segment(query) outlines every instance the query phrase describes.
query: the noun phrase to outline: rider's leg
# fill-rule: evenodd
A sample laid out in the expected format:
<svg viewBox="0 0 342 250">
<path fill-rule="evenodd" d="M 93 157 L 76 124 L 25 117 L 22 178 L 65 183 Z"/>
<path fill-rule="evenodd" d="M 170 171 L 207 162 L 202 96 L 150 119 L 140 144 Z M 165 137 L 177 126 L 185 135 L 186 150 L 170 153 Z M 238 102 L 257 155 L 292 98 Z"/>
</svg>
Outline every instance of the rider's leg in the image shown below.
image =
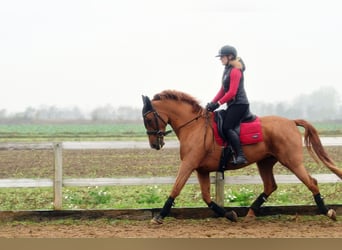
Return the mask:
<svg viewBox="0 0 342 250">
<path fill-rule="evenodd" d="M 227 132 L 226 130 L 226 135 L 229 143 L 230 143 L 234 150 L 236 155 L 235 162 L 234 160 L 233 164 L 238 165 L 245 164 L 248 162 L 245 156 L 241 146 L 240 139 L 238 135 L 234 130 L 230 129 Z"/>
<path fill-rule="evenodd" d="M 242 149 L 239 136 L 235 130 L 233 129 L 238 126 L 245 113 L 249 110 L 249 105 L 239 104 L 234 104 L 227 107 L 226 114 L 223 127 L 224 127 L 224 132 L 228 141 L 228 143 L 232 146 L 234 150 L 236 155 L 236 160 L 232 163 L 238 165 L 247 163 L 244 153 Z"/>
</svg>

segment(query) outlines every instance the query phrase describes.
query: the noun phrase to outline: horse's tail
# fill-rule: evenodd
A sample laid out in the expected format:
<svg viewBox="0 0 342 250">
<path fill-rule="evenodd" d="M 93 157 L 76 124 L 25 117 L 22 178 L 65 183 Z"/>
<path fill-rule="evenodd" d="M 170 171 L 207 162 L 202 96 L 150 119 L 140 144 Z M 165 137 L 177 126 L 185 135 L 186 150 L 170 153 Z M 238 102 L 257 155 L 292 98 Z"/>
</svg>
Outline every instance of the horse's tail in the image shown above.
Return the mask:
<svg viewBox="0 0 342 250">
<path fill-rule="evenodd" d="M 341 179 L 342 179 L 342 170 L 338 168 L 325 150 L 322 144 L 317 131 L 310 123 L 304 120 L 298 119 L 299 120 L 294 120 L 295 124 L 304 128 L 305 129 L 304 138 L 304 142 L 307 149 L 311 156 L 318 162 L 317 156 L 322 163 L 326 166 Z"/>
</svg>

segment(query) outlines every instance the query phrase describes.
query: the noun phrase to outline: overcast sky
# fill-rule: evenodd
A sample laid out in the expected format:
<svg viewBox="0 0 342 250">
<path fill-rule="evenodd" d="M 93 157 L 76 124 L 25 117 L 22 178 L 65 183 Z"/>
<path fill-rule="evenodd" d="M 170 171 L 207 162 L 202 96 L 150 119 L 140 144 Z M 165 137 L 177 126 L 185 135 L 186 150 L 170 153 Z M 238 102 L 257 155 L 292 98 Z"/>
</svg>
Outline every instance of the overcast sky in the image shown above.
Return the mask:
<svg viewBox="0 0 342 250">
<path fill-rule="evenodd" d="M 215 56 L 221 46 L 227 44 L 234 45 L 246 64 L 245 83 L 250 101 L 264 101 L 268 102 L 289 100 L 301 94 L 306 94 L 325 86 L 332 86 L 342 95 L 342 44 L 342 2 L 338 0 L 188 0 L 174 0 L 170 1 L 156 0 L 62 0 L 55 1 L 41 0 L 0 0 L 0 109 L 11 111 L 23 111 L 27 106 L 54 105 L 61 107 L 77 106 L 85 110 L 104 105 L 142 107 L 141 94 L 151 96 L 165 89 L 177 89 L 188 93 L 199 99 L 203 105 L 212 99 L 220 86 L 223 67 Z"/>
</svg>

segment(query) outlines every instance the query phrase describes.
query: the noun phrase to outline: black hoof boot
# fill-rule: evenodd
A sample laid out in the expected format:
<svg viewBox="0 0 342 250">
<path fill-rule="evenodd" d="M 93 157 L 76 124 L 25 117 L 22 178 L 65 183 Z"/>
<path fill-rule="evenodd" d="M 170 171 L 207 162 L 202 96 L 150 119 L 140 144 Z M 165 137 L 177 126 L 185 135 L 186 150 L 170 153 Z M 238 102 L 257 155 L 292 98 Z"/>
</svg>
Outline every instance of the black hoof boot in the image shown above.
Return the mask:
<svg viewBox="0 0 342 250">
<path fill-rule="evenodd" d="M 163 224 L 163 219 L 160 215 L 156 215 L 158 216 L 153 217 L 150 222 L 152 223 L 150 224 L 154 224 L 158 225 Z"/>
<path fill-rule="evenodd" d="M 232 211 L 229 211 L 225 213 L 225 217 L 229 220 L 233 222 L 237 222 L 238 221 L 238 217 L 235 211 L 231 210 Z"/>
</svg>

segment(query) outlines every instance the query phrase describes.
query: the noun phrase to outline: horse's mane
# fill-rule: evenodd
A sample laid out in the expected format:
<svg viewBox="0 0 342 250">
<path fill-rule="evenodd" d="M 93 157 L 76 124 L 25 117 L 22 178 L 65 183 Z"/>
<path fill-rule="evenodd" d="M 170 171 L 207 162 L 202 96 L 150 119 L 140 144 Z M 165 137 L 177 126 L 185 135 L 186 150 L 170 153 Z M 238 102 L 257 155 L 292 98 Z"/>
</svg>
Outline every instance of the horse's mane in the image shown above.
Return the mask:
<svg viewBox="0 0 342 250">
<path fill-rule="evenodd" d="M 193 97 L 186 93 L 174 90 L 165 90 L 161 92 L 155 95 L 154 94 L 153 101 L 158 100 L 168 100 L 181 101 L 186 103 L 192 106 L 193 112 L 195 112 L 196 113 L 201 111 L 203 109 L 202 108 L 198 101 Z"/>
</svg>

